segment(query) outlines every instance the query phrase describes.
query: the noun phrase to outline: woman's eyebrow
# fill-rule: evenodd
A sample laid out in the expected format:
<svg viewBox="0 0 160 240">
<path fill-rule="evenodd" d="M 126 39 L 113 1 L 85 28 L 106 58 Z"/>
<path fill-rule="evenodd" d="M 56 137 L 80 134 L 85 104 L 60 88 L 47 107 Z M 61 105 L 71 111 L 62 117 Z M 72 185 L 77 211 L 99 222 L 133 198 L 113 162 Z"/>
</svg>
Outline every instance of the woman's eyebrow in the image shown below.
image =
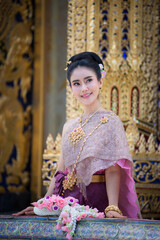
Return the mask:
<svg viewBox="0 0 160 240">
<path fill-rule="evenodd" d="M 93 76 L 88 76 L 83 79 L 91 78 Z"/>
<path fill-rule="evenodd" d="M 88 76 L 83 79 L 86 79 L 91 78 L 93 76 Z M 76 79 L 71 81 L 74 82 L 81 81 L 77 79 Z"/>
<path fill-rule="evenodd" d="M 78 78 L 77 80 L 73 80 L 72 82 L 76 82 L 79 81 Z"/>
</svg>

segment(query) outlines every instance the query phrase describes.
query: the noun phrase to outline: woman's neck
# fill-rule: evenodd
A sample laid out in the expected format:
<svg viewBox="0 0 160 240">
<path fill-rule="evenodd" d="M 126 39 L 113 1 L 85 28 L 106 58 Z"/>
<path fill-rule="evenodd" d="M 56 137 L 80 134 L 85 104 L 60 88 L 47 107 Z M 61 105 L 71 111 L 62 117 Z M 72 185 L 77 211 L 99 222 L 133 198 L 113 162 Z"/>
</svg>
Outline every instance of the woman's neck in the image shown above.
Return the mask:
<svg viewBox="0 0 160 240">
<path fill-rule="evenodd" d="M 99 101 L 98 103 L 93 106 L 87 105 L 89 106 L 84 106 L 84 115 L 87 115 L 95 112 L 101 109 L 102 107 Z"/>
</svg>

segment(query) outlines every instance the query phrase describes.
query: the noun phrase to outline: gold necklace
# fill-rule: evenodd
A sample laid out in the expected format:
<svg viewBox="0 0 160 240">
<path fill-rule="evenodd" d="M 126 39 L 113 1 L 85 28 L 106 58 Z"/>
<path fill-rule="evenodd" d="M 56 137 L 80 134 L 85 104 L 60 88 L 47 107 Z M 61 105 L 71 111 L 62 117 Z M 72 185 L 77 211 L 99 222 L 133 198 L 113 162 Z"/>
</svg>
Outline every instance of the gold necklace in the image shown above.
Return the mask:
<svg viewBox="0 0 160 240">
<path fill-rule="evenodd" d="M 69 135 L 68 138 L 70 142 L 71 142 L 74 147 L 78 144 L 81 139 L 85 136 L 85 132 L 83 131 L 82 127 L 84 127 L 87 122 L 98 112 L 101 107 L 101 105 L 88 119 L 87 118 L 83 124 L 81 124 L 82 122 L 82 116 L 80 117 L 79 122 L 79 127 L 75 128 Z"/>
<path fill-rule="evenodd" d="M 76 171 L 76 167 L 79 159 L 80 157 L 80 155 L 87 140 L 101 124 L 104 124 L 108 122 L 108 117 L 113 116 L 111 115 L 115 115 L 115 113 L 112 113 L 106 117 L 101 117 L 100 122 L 88 135 L 84 140 L 81 147 L 79 152 L 77 156 L 77 158 L 73 166 L 73 169 L 70 174 L 69 172 L 65 177 L 63 181 L 63 190 L 62 194 L 63 196 L 64 192 L 66 189 L 73 190 L 73 188 L 77 181 Z"/>
</svg>

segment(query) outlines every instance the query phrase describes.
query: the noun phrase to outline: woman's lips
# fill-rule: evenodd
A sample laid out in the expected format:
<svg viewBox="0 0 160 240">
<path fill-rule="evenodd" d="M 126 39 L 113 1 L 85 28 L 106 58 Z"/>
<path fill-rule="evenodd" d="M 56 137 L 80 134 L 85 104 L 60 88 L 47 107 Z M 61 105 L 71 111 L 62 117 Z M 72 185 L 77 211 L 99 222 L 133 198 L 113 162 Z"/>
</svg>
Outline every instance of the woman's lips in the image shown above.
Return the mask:
<svg viewBox="0 0 160 240">
<path fill-rule="evenodd" d="M 84 98 L 87 98 L 93 93 L 87 93 L 85 94 L 84 94 L 80 97 Z"/>
</svg>

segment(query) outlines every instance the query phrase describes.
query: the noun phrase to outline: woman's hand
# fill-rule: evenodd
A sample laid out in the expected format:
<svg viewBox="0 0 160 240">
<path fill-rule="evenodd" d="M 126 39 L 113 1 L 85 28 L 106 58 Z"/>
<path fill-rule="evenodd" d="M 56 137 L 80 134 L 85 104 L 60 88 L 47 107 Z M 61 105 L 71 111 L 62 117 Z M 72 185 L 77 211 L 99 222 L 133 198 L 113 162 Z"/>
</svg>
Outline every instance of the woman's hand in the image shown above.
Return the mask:
<svg viewBox="0 0 160 240">
<path fill-rule="evenodd" d="M 27 215 L 34 215 L 34 210 L 33 212 L 34 207 L 30 206 L 21 211 L 17 213 L 16 213 L 11 214 L 14 216 Z"/>
<path fill-rule="evenodd" d="M 124 216 L 123 216 L 118 213 L 119 212 L 113 211 L 108 211 L 106 214 L 106 218 L 120 218 L 123 219 L 128 217 Z"/>
</svg>

